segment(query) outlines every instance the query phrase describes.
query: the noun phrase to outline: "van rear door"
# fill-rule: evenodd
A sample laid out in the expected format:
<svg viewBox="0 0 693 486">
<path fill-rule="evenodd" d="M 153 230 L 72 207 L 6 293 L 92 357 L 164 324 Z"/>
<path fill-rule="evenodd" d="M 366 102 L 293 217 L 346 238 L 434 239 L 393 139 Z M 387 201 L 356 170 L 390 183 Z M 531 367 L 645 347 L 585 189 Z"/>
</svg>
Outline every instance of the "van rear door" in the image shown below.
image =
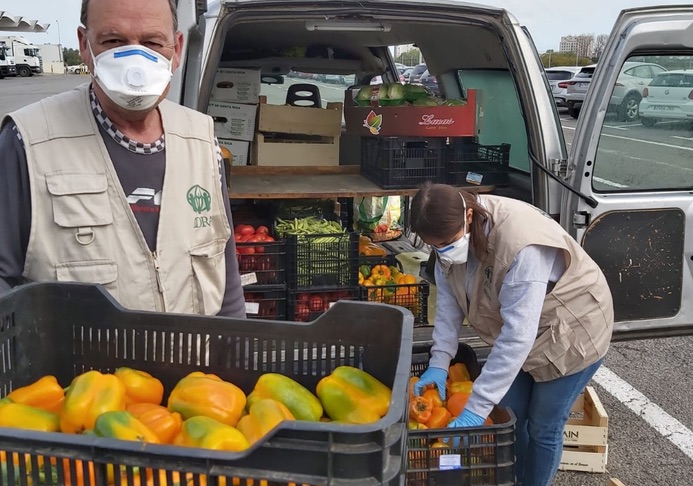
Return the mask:
<svg viewBox="0 0 693 486">
<path fill-rule="evenodd" d="M 660 65 L 668 71 L 682 71 L 693 68 L 693 6 L 630 9 L 623 11 L 616 22 L 603 56 L 600 60 L 578 120 L 569 160 L 574 188 L 594 199 L 596 208 L 574 194 L 565 194 L 562 210 L 563 224 L 603 269 L 610 285 L 614 299 L 616 322 L 614 340 L 621 340 L 693 334 L 693 167 L 693 140 L 690 135 L 693 121 L 693 85 L 682 84 L 665 88 L 670 103 L 654 103 L 647 88 L 626 93 L 638 103 L 640 116 L 629 122 L 619 122 L 619 102 L 624 96 L 613 96 L 625 88 L 616 80 L 625 62 Z"/>
</svg>

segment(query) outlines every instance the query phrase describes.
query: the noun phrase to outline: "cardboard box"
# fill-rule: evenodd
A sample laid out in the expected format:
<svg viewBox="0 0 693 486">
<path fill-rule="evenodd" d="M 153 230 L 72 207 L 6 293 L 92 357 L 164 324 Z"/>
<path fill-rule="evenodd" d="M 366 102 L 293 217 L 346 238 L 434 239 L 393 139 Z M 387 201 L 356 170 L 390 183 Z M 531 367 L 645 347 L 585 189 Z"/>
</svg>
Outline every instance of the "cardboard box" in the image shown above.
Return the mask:
<svg viewBox="0 0 693 486">
<path fill-rule="evenodd" d="M 261 81 L 260 70 L 256 70 L 229 68 L 218 68 L 215 77 L 211 95 L 211 100 L 225 102 L 257 104 L 259 97 L 261 86 Z"/>
<path fill-rule="evenodd" d="M 347 133 L 364 136 L 384 136 L 388 137 L 399 136 L 442 137 L 467 137 L 476 135 L 477 110 L 476 91 L 471 89 L 467 93 L 467 104 L 462 106 L 438 106 L 430 107 L 401 105 L 403 106 L 369 107 L 349 106 L 349 95 L 347 91 L 347 105 L 344 112 Z"/>
<path fill-rule="evenodd" d="M 224 139 L 218 139 L 219 144 L 229 150 L 233 157 L 231 166 L 244 166 L 249 165 L 249 158 L 250 142 L 244 141 Z"/>
<path fill-rule="evenodd" d="M 257 133 L 256 138 L 252 146 L 252 152 L 251 165 L 264 166 L 339 166 L 339 137 L 324 137 L 321 142 L 310 142 L 298 139 L 284 139 L 280 140 L 268 139 L 261 133 Z"/>
<path fill-rule="evenodd" d="M 341 133 L 343 103 L 328 103 L 326 108 L 322 109 L 318 108 L 286 105 L 276 105 L 260 103 L 258 111 L 258 131 L 265 133 L 279 133 L 313 135 L 338 137 Z"/>
<path fill-rule="evenodd" d="M 257 105 L 247 105 L 234 103 L 214 102 L 209 102 L 207 113 L 214 119 L 214 125 L 215 135 L 219 138 L 240 140 L 249 142 L 253 140 L 256 119 Z"/>
</svg>

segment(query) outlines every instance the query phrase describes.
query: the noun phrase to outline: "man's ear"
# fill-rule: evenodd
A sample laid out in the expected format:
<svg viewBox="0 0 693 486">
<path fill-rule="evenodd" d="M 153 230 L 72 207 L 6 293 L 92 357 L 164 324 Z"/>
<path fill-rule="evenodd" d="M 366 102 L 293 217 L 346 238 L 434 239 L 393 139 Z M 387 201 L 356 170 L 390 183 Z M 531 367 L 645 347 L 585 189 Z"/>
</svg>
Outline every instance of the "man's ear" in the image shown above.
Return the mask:
<svg viewBox="0 0 693 486">
<path fill-rule="evenodd" d="M 176 70 L 179 67 L 182 55 L 183 43 L 183 34 L 180 32 L 176 32 L 175 36 L 175 40 L 174 53 L 172 61 L 172 72 Z"/>
</svg>

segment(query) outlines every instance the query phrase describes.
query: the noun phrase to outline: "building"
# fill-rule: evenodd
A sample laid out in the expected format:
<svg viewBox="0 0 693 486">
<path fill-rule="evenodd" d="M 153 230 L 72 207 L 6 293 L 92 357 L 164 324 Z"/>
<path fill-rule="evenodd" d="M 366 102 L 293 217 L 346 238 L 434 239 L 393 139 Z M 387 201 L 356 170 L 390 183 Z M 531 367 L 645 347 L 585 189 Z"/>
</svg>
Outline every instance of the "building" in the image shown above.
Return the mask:
<svg viewBox="0 0 693 486">
<path fill-rule="evenodd" d="M 43 71 L 44 74 L 64 74 L 66 70 L 62 52 L 61 51 L 61 46 L 54 44 L 41 44 L 43 45 L 38 45 L 42 61 Z"/>
<path fill-rule="evenodd" d="M 571 35 L 561 37 L 559 48 L 559 52 L 572 52 L 577 53 L 579 57 L 584 57 L 588 58 L 592 56 L 593 50 L 593 41 L 594 39 L 592 35 Z"/>
</svg>

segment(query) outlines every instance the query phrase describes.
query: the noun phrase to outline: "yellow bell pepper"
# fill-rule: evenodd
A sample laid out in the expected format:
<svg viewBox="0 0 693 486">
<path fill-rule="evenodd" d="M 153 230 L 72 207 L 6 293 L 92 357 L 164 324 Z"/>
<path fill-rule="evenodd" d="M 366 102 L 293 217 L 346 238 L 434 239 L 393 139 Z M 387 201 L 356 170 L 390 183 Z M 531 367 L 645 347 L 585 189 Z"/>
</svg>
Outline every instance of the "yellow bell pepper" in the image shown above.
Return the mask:
<svg viewBox="0 0 693 486">
<path fill-rule="evenodd" d="M 183 422 L 181 431 L 174 440 L 175 445 L 225 451 L 241 451 L 246 449 L 251 446 L 245 436 L 237 429 L 233 427 L 222 423 L 209 417 L 201 416 L 195 416 Z"/>
<path fill-rule="evenodd" d="M 6 403 L 0 407 L 0 427 L 16 428 L 39 431 L 50 432 L 56 432 L 60 431 L 60 419 L 58 414 L 27 405 L 16 403 Z"/>
<path fill-rule="evenodd" d="M 57 381 L 56 377 L 51 375 L 46 375 L 30 385 L 15 389 L 6 398 L 15 403 L 27 405 L 51 412 L 58 412 L 62 406 L 65 396 L 64 390 Z"/>
<path fill-rule="evenodd" d="M 143 371 L 125 367 L 117 368 L 114 374 L 123 382 L 126 390 L 126 405 L 133 403 L 150 403 L 159 405 L 162 401 L 164 392 L 164 387 L 160 380 L 148 373 Z"/>
<path fill-rule="evenodd" d="M 252 444 L 258 441 L 280 423 L 285 420 L 296 420 L 286 406 L 277 400 L 267 398 L 258 400 L 250 407 L 249 414 L 241 418 L 238 424 L 237 428 L 248 440 Z"/>
<path fill-rule="evenodd" d="M 66 433 L 81 433 L 86 430 L 93 429 L 97 418 L 103 413 L 125 409 L 125 387 L 118 377 L 112 374 L 103 374 L 98 371 L 93 370 L 84 373 L 74 378 L 66 395 L 60 415 L 60 429 Z"/>
<path fill-rule="evenodd" d="M 330 375 L 326 376 L 319 381 L 316 390 L 328 416 L 333 420 L 342 422 L 362 424 L 375 422 L 388 413 L 392 393 L 388 387 L 369 374 L 357 368 L 348 366 L 339 366 Z"/>
<path fill-rule="evenodd" d="M 168 399 L 167 408 L 171 411 L 179 413 L 184 420 L 199 416 L 204 416 L 212 418 L 224 424 L 235 427 L 242 414 L 246 404 L 246 397 L 243 391 L 234 384 L 224 381 L 216 375 L 199 372 L 193 372 L 179 381 L 172 391 Z"/>
<path fill-rule="evenodd" d="M 390 278 L 391 278 L 391 274 L 390 270 L 387 265 L 382 264 L 384 265 L 377 265 L 373 267 L 371 274 L 377 278 L 383 278 L 386 280 Z"/>
<path fill-rule="evenodd" d="M 135 441 L 158 444 L 161 442 L 157 435 L 129 412 L 121 410 L 102 413 L 96 420 L 94 430 L 97 436 L 124 440 Z"/>
<path fill-rule="evenodd" d="M 271 398 L 284 404 L 297 420 L 318 421 L 323 414 L 323 407 L 317 397 L 302 385 L 291 378 L 277 373 L 264 373 L 257 381 L 254 389 L 248 397 L 248 407 L 252 407 L 254 403 L 263 398 Z"/>
<path fill-rule="evenodd" d="M 472 381 L 471 376 L 465 364 L 463 363 L 455 363 L 449 367 L 448 374 L 448 380 L 451 382 Z"/>
</svg>

